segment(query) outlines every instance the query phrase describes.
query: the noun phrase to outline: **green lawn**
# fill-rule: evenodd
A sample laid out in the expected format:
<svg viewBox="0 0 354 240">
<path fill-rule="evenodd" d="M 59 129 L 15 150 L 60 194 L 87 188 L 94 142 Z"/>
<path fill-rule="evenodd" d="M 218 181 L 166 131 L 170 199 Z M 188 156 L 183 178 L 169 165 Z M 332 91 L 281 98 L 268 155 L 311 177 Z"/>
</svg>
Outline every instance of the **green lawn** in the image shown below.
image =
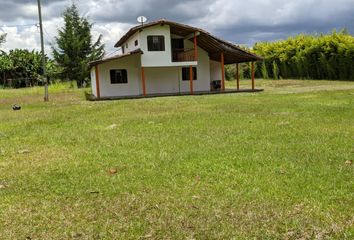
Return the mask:
<svg viewBox="0 0 354 240">
<path fill-rule="evenodd" d="M 168 97 L 148 99 L 96 102 L 85 101 L 84 90 L 70 89 L 65 85 L 58 85 L 50 88 L 50 103 L 42 103 L 42 88 L 18 90 L 0 90 L 0 239 L 236 239 L 354 239 L 354 169 L 351 163 L 354 159 L 354 82 L 306 81 L 257 81 L 255 85 L 266 90 L 261 93 L 251 93 L 199 96 Z M 19 103 L 24 109 L 16 112 L 11 109 L 12 103 Z M 250 86 L 250 81 L 242 81 L 242 89 Z"/>
</svg>

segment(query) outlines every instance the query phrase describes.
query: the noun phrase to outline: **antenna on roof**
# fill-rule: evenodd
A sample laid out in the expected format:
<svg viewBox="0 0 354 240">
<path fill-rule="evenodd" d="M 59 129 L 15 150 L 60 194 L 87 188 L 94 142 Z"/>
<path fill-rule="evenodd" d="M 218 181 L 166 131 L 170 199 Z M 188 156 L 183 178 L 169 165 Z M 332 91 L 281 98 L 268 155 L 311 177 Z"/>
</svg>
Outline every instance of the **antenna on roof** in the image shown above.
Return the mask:
<svg viewBox="0 0 354 240">
<path fill-rule="evenodd" d="M 144 16 L 139 16 L 137 19 L 138 22 L 141 23 L 142 27 L 146 21 L 147 23 L 147 18 Z"/>
</svg>

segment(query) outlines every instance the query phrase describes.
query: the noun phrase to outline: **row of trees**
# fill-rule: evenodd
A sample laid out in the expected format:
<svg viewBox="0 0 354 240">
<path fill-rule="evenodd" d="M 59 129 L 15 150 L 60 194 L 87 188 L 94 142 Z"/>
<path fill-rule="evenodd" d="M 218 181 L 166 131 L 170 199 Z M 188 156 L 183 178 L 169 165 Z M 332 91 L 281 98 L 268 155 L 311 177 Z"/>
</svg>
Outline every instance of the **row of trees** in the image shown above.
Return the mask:
<svg viewBox="0 0 354 240">
<path fill-rule="evenodd" d="M 264 61 L 257 62 L 255 73 L 256 77 L 266 79 L 270 78 L 275 79 L 321 79 L 344 80 L 354 80 L 354 37 L 349 34 L 345 29 L 339 32 L 334 31 L 330 34 L 326 35 L 305 35 L 303 34 L 280 41 L 274 42 L 268 42 L 258 43 L 253 47 L 252 51 L 257 54 L 264 57 Z M 250 64 L 241 64 L 241 77 L 250 78 Z M 235 75 L 235 68 L 231 67 L 227 67 L 226 76 L 232 79 Z"/>
<path fill-rule="evenodd" d="M 42 84 L 40 76 L 42 73 L 42 67 L 41 54 L 35 50 L 31 51 L 23 49 L 13 49 L 8 53 L 1 51 L 0 54 L 0 85 L 6 85 L 12 87 L 25 87 L 37 85 L 41 85 Z M 47 58 L 47 63 L 48 77 L 55 77 L 58 73 L 58 69 L 54 61 Z"/>
<path fill-rule="evenodd" d="M 62 82 L 68 80 L 77 82 L 77 87 L 82 87 L 89 84 L 89 68 L 88 63 L 95 60 L 102 58 L 104 54 L 104 46 L 101 42 L 101 35 L 94 43 L 91 34 L 92 24 L 84 17 L 80 17 L 79 12 L 75 4 L 73 4 L 65 10 L 63 14 L 64 22 L 64 27 L 58 30 L 58 35 L 55 39 L 56 44 L 52 46 L 52 51 L 53 59 L 46 58 L 47 77 L 50 79 L 60 79 Z M 42 68 L 41 55 L 39 52 L 20 49 L 15 49 L 7 53 L 0 50 L 0 85 L 4 85 L 12 87 L 24 87 L 28 86 L 41 85 L 43 80 L 39 77 L 43 72 Z M 0 45 L 6 41 L 6 34 L 0 35 Z"/>
<path fill-rule="evenodd" d="M 315 36 L 309 35 L 302 35 L 282 41 L 271 43 L 260 43 L 255 45 L 253 49 L 255 53 L 259 54 L 265 58 L 265 60 L 258 71 L 258 75 L 264 77 L 269 77 L 277 79 L 281 77 L 284 78 L 322 79 L 347 80 L 354 80 L 354 37 L 349 34 L 345 29 L 338 33 L 335 30 L 332 34 Z"/>
</svg>

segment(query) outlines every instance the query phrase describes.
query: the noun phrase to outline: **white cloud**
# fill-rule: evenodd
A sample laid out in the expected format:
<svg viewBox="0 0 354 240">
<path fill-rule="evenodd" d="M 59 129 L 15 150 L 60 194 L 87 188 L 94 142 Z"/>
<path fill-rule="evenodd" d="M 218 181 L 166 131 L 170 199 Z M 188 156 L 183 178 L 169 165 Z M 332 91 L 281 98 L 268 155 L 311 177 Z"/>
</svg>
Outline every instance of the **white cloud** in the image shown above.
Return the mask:
<svg viewBox="0 0 354 240">
<path fill-rule="evenodd" d="M 40 35 L 39 28 L 35 26 L 27 26 L 23 27 L 4 27 L 0 28 L 0 33 L 7 33 L 6 42 L 1 46 L 1 50 L 8 51 L 15 48 L 24 48 L 32 50 L 33 49 L 40 51 Z M 104 24 L 94 24 L 92 31 L 93 41 L 96 41 L 100 34 L 102 34 L 102 41 L 105 45 L 107 53 L 109 53 L 115 50 L 113 46 L 118 40 L 129 28 L 133 26 L 132 24 L 116 23 L 108 23 Z M 44 21 L 44 32 L 45 50 L 46 54 L 51 55 L 51 46 L 55 44 L 55 37 L 59 28 L 63 27 L 63 20 L 60 18 L 55 18 L 50 21 Z"/>
<path fill-rule="evenodd" d="M 93 37 L 93 41 L 97 41 L 96 40 L 101 33 L 102 35 L 102 41 L 105 45 L 106 51 L 108 53 L 115 51 L 114 46 L 117 41 L 124 35 L 127 30 L 133 26 L 132 24 L 116 23 L 109 23 L 105 24 L 98 24 L 94 25 L 92 32 Z"/>
<path fill-rule="evenodd" d="M 3 27 L 2 30 L 3 33 L 7 33 L 6 43 L 2 46 L 2 50 L 9 51 L 10 49 L 19 48 L 25 48 L 30 49 L 37 48 L 39 40 L 39 35 L 38 30 L 36 26 L 31 26 L 33 27 L 28 27 L 21 31 L 16 27 Z"/>
</svg>

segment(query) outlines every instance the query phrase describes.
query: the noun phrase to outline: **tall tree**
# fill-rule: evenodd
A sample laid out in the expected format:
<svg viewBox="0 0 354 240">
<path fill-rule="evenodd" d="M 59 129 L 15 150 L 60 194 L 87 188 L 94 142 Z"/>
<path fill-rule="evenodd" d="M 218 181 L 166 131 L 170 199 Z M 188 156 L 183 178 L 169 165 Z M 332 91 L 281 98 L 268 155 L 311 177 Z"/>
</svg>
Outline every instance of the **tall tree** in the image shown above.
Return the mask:
<svg viewBox="0 0 354 240">
<path fill-rule="evenodd" d="M 6 34 L 0 34 L 0 47 L 6 40 Z"/>
<path fill-rule="evenodd" d="M 0 50 L 0 70 L 1 76 L 3 79 L 2 83 L 0 83 L 1 86 L 1 84 L 5 85 L 6 78 L 5 71 L 6 69 L 7 71 L 9 61 L 8 60 L 6 53 Z M 6 34 L 0 34 L 0 46 L 5 42 L 6 38 Z"/>
<path fill-rule="evenodd" d="M 63 70 L 62 73 L 62 78 L 69 80 L 75 80 L 79 88 L 89 81 L 89 68 L 88 63 L 102 58 L 104 54 L 104 46 L 101 42 L 101 34 L 93 44 L 91 33 L 92 25 L 86 17 L 80 17 L 78 9 L 75 4 L 73 4 L 65 10 L 63 14 L 64 22 L 64 27 L 58 30 L 58 35 L 55 39 L 56 41 L 56 46 L 52 46 L 53 56 L 55 60 Z"/>
</svg>

